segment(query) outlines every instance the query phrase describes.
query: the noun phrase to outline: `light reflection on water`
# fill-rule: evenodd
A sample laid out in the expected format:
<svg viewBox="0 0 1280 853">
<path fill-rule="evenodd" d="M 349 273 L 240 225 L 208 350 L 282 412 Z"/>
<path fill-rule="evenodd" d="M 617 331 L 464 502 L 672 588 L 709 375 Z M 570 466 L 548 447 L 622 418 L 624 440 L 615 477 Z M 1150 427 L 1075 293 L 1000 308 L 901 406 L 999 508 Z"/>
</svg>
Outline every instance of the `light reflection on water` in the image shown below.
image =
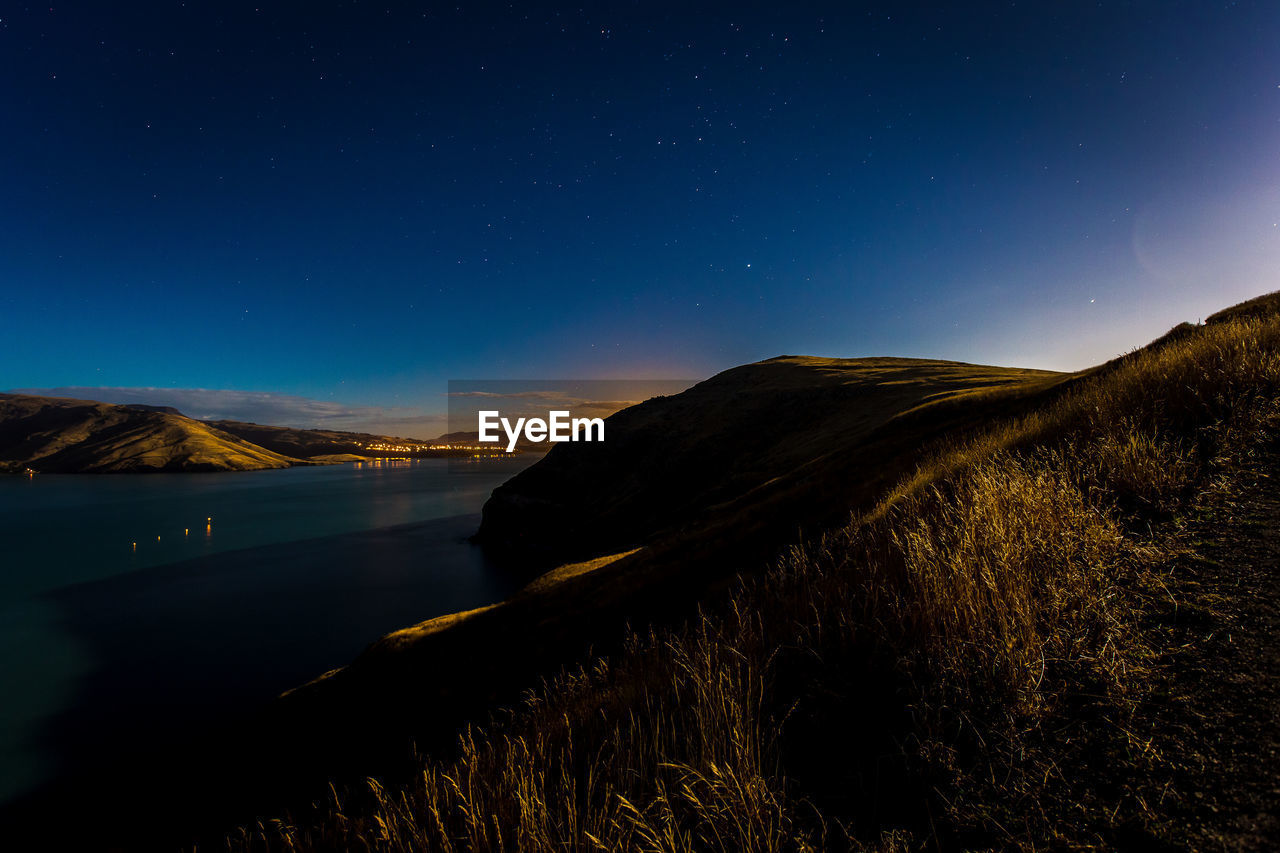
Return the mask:
<svg viewBox="0 0 1280 853">
<path fill-rule="evenodd" d="M 413 609 L 425 594 L 449 609 L 489 603 L 468 598 L 493 596 L 500 587 L 476 575 L 479 557 L 465 544 L 379 537 L 379 564 L 359 566 L 350 542 L 338 548 L 307 545 L 323 538 L 478 512 L 490 491 L 533 459 L 520 457 L 463 463 L 440 460 L 397 461 L 222 474 L 73 475 L 0 478 L 0 696 L 9 697 L 0 704 L 0 800 L 26 789 L 51 769 L 38 740 L 49 737 L 48 720 L 86 701 L 86 683 L 121 662 L 106 660 L 130 644 L 92 631 L 113 630 L 109 620 L 113 595 L 120 597 L 122 612 L 137 606 L 141 631 L 173 628 L 162 621 L 170 600 L 203 630 L 237 636 L 209 636 L 195 652 L 207 656 L 208 670 L 225 666 L 218 654 L 246 656 L 250 645 L 273 639 L 261 626 L 236 626 L 219 613 L 240 597 L 302 587 L 309 604 L 293 613 L 288 629 L 298 636 L 322 638 L 333 650 L 358 649 L 381 632 L 430 615 Z M 108 615 L 92 614 L 92 630 L 85 628 L 85 604 L 100 600 Z M 276 671 L 308 673 L 305 662 L 280 661 Z M 174 573 L 189 573 L 197 593 L 176 584 Z M 431 554 L 424 566 L 395 549 Z M 143 595 L 160 596 L 166 604 L 137 605 Z M 262 678 L 245 689 L 277 689 Z M 252 566 L 252 577 L 234 575 L 239 566 Z M 186 561 L 221 554 L 214 564 Z M 298 654 L 316 655 L 315 642 Z M 358 605 L 358 619 L 344 612 Z M 93 696 L 94 701 L 114 701 L 116 697 Z M 324 624 L 299 624 L 310 617 Z"/>
<path fill-rule="evenodd" d="M 219 552 L 477 512 L 492 488 L 532 461 L 528 457 L 465 464 L 436 459 L 296 468 L 287 470 L 202 474 L 106 475 L 43 475 L 33 478 L 0 476 L 0 536 L 4 557 L 0 575 L 0 604 L 72 584 Z"/>
</svg>

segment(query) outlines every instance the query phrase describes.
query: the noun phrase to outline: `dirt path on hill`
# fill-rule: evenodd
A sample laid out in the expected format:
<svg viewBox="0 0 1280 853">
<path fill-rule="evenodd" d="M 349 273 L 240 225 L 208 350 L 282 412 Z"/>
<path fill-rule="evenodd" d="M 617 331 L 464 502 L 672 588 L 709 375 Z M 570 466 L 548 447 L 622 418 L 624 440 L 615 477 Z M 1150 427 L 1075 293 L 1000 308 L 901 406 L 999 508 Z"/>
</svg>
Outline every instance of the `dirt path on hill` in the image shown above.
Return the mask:
<svg viewBox="0 0 1280 853">
<path fill-rule="evenodd" d="M 1154 835 L 1179 848 L 1199 850 L 1280 851 L 1280 448 L 1273 447 L 1243 479 L 1245 486 L 1189 526 L 1197 555 L 1180 574 L 1180 608 L 1172 629 L 1174 657 L 1159 692 L 1166 697 L 1150 708 L 1168 773 L 1167 786 L 1155 796 L 1172 799 L 1155 810 L 1166 815 Z"/>
</svg>

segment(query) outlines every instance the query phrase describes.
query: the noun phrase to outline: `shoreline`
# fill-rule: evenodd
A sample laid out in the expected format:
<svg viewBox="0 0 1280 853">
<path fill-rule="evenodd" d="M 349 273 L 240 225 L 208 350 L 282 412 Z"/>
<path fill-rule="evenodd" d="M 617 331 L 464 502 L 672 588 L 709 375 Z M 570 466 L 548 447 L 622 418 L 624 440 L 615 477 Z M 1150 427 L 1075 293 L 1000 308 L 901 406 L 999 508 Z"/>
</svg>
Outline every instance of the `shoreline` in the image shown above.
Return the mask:
<svg viewBox="0 0 1280 853">
<path fill-rule="evenodd" d="M 347 663 L 384 634 L 429 618 L 502 600 L 519 586 L 467 539 L 479 523 L 479 514 L 466 514 L 217 553 L 63 587 L 39 596 L 56 610 L 59 627 L 92 654 L 87 672 L 77 679 L 72 700 L 40 722 L 28 740 L 45 764 L 44 781 L 33 778 L 0 803 L 5 811 L 46 791 L 77 789 L 76 780 L 93 778 L 124 758 L 157 752 L 246 720 L 283 692 Z"/>
</svg>

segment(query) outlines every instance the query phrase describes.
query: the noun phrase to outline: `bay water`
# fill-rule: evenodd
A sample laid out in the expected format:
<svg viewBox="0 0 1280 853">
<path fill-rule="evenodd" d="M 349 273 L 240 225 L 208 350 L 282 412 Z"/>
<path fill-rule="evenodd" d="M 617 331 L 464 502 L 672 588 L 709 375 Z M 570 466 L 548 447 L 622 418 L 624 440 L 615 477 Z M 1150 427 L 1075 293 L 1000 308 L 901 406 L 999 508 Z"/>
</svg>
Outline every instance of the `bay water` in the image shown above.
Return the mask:
<svg viewBox="0 0 1280 853">
<path fill-rule="evenodd" d="M 298 684 L 346 663 L 380 635 L 434 616 L 491 603 L 513 592 L 517 584 L 467 541 L 491 490 L 537 458 L 529 456 L 470 460 L 396 460 L 237 473 L 0 477 L 0 803 L 61 775 L 127 754 L 136 742 L 243 713 Z"/>
</svg>

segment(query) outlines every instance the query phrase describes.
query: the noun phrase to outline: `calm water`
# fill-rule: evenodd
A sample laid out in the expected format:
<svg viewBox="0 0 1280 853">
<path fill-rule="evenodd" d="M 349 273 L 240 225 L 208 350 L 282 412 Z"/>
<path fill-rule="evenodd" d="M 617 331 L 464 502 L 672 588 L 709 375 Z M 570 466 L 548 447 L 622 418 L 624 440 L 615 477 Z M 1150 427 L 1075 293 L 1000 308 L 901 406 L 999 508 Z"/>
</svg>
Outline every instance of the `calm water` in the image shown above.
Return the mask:
<svg viewBox="0 0 1280 853">
<path fill-rule="evenodd" d="M 0 477 L 0 697 L 0 801 L 51 777 L 117 757 L 135 737 L 161 737 L 166 729 L 230 715 L 349 660 L 379 635 L 432 616 L 498 600 L 514 586 L 465 540 L 488 493 L 534 458 L 464 462 L 433 460 L 220 474 Z"/>
</svg>

